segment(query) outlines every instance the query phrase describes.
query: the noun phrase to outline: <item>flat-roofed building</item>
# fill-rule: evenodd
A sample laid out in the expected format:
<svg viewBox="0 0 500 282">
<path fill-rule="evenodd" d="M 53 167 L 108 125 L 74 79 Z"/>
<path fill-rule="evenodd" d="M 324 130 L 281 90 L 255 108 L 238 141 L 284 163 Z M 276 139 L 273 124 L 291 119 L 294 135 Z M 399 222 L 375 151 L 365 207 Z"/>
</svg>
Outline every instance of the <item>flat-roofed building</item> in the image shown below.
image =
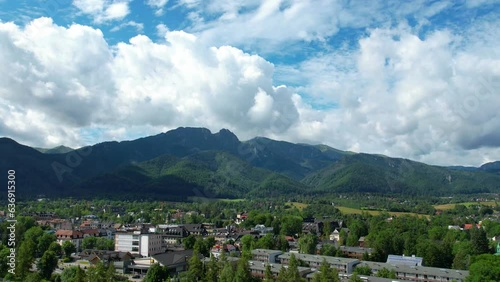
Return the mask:
<svg viewBox="0 0 500 282">
<path fill-rule="evenodd" d="M 252 259 L 256 261 L 275 263 L 279 262 L 278 260 L 278 256 L 282 254 L 282 252 L 278 250 L 262 249 L 256 249 L 252 250 Z"/>
<path fill-rule="evenodd" d="M 422 266 L 423 257 L 409 256 L 389 255 L 387 259 L 386 263 L 391 264 L 398 265 L 417 266 Z"/>
<path fill-rule="evenodd" d="M 288 268 L 288 265 L 285 265 L 277 263 L 270 263 L 259 261 L 250 260 L 249 262 L 249 266 L 250 270 L 252 276 L 256 277 L 261 278 L 265 277 L 265 273 L 266 265 L 269 264 L 270 266 L 271 273 L 273 274 L 274 278 L 277 278 L 280 271 L 282 267 Z M 298 270 L 299 272 L 301 277 L 305 277 L 310 273 L 314 271 L 311 268 L 307 267 L 300 267 L 299 265 Z"/>
<path fill-rule="evenodd" d="M 296 258 L 308 264 L 312 268 L 319 269 L 324 259 L 332 267 L 336 268 L 339 273 L 348 273 L 348 274 L 352 273 L 354 266 L 360 262 L 358 259 L 345 258 L 326 256 L 319 255 L 301 254 L 294 254 Z M 285 253 L 278 256 L 278 258 L 282 264 L 288 264 L 292 253 Z"/>
<path fill-rule="evenodd" d="M 163 247 L 162 238 L 162 234 L 150 233 L 143 233 L 140 231 L 135 231 L 131 232 L 115 232 L 115 251 L 128 252 L 132 254 L 139 254 L 146 257 L 149 257 L 155 254 L 161 253 L 164 251 Z"/>
<path fill-rule="evenodd" d="M 409 281 L 430 282 L 452 281 L 461 282 L 465 281 L 466 277 L 469 275 L 469 271 L 462 270 L 446 269 L 436 268 L 432 267 L 418 266 L 413 266 L 390 264 L 386 263 L 376 262 L 363 261 L 355 267 L 362 266 L 367 266 L 371 269 L 374 276 L 380 269 L 385 268 L 391 271 L 392 269 L 396 273 L 397 279 Z"/>
</svg>

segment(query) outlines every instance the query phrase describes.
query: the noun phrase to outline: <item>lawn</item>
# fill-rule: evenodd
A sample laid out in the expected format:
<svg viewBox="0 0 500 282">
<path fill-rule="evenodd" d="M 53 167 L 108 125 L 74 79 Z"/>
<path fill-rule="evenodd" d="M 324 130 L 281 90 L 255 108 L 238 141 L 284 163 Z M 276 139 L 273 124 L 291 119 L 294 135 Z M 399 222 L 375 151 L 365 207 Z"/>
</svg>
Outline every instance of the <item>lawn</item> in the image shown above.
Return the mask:
<svg viewBox="0 0 500 282">
<path fill-rule="evenodd" d="M 494 206 L 497 204 L 493 201 L 489 201 L 487 202 L 470 202 L 456 203 L 450 204 L 434 205 L 433 207 L 437 210 L 446 210 L 453 209 L 457 204 L 468 206 L 475 205 L 479 204 L 489 206 Z"/>
</svg>

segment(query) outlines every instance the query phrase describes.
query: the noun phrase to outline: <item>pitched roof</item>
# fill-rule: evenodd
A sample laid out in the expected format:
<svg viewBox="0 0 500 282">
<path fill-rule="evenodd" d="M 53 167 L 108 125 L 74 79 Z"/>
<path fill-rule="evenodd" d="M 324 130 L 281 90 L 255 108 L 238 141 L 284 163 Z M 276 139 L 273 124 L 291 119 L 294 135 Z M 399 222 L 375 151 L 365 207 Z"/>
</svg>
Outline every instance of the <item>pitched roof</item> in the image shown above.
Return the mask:
<svg viewBox="0 0 500 282">
<path fill-rule="evenodd" d="M 183 251 L 176 251 L 153 255 L 152 258 L 162 265 L 168 267 L 177 264 L 187 262 L 192 255 L 193 255 L 193 250 L 185 250 Z"/>
</svg>

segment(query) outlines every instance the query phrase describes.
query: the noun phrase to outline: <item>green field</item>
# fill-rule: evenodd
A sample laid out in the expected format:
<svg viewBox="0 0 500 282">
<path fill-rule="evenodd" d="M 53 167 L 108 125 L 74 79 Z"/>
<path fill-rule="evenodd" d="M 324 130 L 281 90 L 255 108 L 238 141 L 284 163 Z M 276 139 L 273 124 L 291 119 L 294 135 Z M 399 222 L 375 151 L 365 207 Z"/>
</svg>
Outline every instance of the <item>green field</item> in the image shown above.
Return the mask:
<svg viewBox="0 0 500 282">
<path fill-rule="evenodd" d="M 432 206 L 437 210 L 447 210 L 455 208 L 456 205 L 463 205 L 468 207 L 472 205 L 476 205 L 479 204 L 489 206 L 494 206 L 497 204 L 493 201 L 490 201 L 486 202 L 467 202 L 448 204 L 436 205 Z"/>
<path fill-rule="evenodd" d="M 365 210 L 354 208 L 347 207 L 343 206 L 334 206 L 338 209 L 344 214 L 362 214 L 363 212 L 367 213 L 371 215 L 378 215 L 382 213 L 382 211 L 374 210 Z M 412 216 L 424 216 L 429 217 L 429 215 L 423 215 L 415 213 L 407 212 L 386 212 L 389 214 L 395 216 L 409 215 Z M 301 211 L 306 207 L 309 205 L 303 203 L 297 202 L 290 202 L 289 204 Z"/>
<path fill-rule="evenodd" d="M 344 214 L 362 214 L 363 212 L 367 213 L 371 215 L 379 215 L 384 212 L 376 210 L 365 210 L 347 207 L 341 206 L 335 206 Z M 415 213 L 407 212 L 386 212 L 389 214 L 395 216 L 409 215 L 412 216 L 422 216 L 429 217 L 429 215 L 424 215 Z"/>
<path fill-rule="evenodd" d="M 288 204 L 290 204 L 295 207 L 300 211 L 302 211 L 305 207 L 309 206 L 307 204 L 296 202 L 291 202 Z"/>
<path fill-rule="evenodd" d="M 244 199 L 218 199 L 219 201 L 226 202 L 241 202 L 246 200 Z"/>
</svg>

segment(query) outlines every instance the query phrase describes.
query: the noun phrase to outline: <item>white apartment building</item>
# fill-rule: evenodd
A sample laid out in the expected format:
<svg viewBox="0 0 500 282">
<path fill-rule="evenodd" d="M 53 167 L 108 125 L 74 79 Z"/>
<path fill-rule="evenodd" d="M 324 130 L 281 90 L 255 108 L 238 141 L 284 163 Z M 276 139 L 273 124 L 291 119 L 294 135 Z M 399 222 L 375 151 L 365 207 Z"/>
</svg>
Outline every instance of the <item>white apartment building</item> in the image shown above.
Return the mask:
<svg viewBox="0 0 500 282">
<path fill-rule="evenodd" d="M 141 233 L 141 231 L 134 231 L 132 232 L 115 232 L 115 251 L 129 252 L 132 254 L 139 254 L 145 257 L 150 257 L 150 256 L 164 252 L 162 241 L 162 234 L 146 233 Z"/>
</svg>

